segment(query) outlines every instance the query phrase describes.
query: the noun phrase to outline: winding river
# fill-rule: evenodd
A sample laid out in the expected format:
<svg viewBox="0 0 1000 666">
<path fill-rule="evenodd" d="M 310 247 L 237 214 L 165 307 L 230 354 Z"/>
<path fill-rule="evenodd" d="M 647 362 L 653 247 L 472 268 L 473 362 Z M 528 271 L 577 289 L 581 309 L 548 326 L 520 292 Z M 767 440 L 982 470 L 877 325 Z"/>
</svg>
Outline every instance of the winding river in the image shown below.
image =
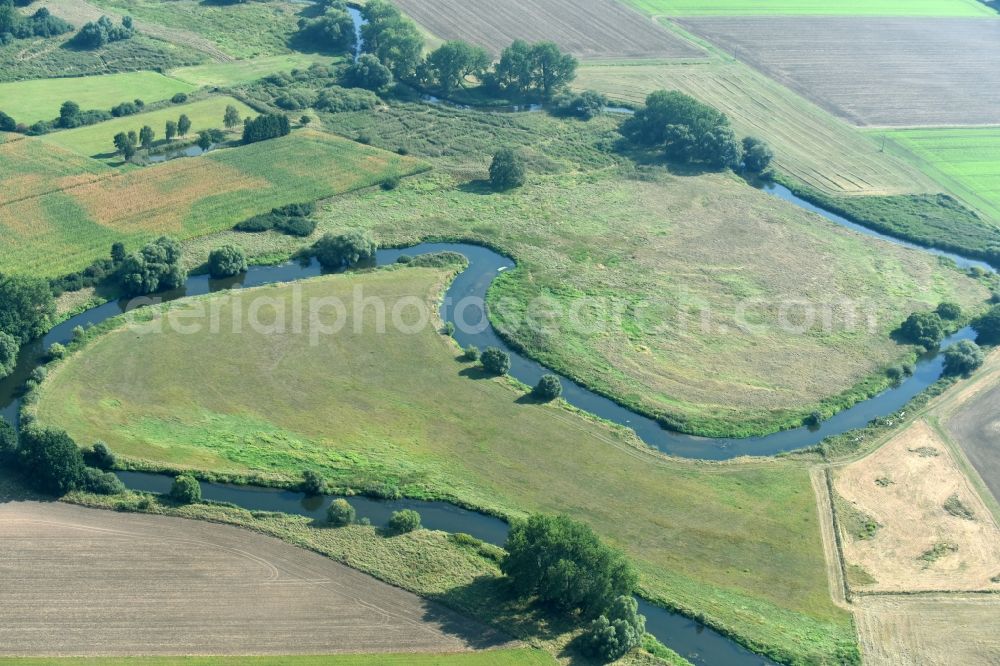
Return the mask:
<svg viewBox="0 0 1000 666">
<path fill-rule="evenodd" d="M 766 436 L 743 439 L 711 439 L 667 431 L 654 420 L 635 413 L 563 377 L 564 398 L 574 406 L 633 429 L 649 445 L 669 455 L 691 458 L 722 460 L 744 455 L 764 456 L 811 446 L 828 436 L 863 426 L 874 418 L 895 412 L 941 376 L 943 361 L 940 355 L 932 352 L 921 357 L 914 374 L 899 385 L 843 411 L 814 428 L 803 427 Z M 732 664 L 749 666 L 771 663 L 700 623 L 641 601 L 642 612 L 647 616 L 649 632 L 697 665 Z M 501 272 L 515 268 L 512 260 L 484 247 L 458 243 L 427 243 L 408 248 L 378 250 L 376 264 L 393 264 L 402 256 L 444 251 L 460 252 L 469 259 L 469 267 L 458 275 L 446 293 L 441 312 L 444 321 L 455 321 L 455 307 L 469 297 L 481 304 L 491 283 Z M 425 527 L 453 532 L 465 532 L 492 544 L 503 544 L 508 526 L 501 520 L 439 502 L 407 500 L 386 501 L 355 497 L 350 500 L 362 517 L 367 517 L 376 525 L 384 524 L 391 512 L 406 507 L 420 511 Z M 32 370 L 43 363 L 45 350 L 54 343 L 71 341 L 73 327 L 96 324 L 124 312 L 126 301 L 113 301 L 82 313 L 53 328 L 45 336 L 24 346 L 14 373 L 0 382 L 0 413 L 16 424 L 22 387 Z M 279 511 L 321 518 L 331 498 L 305 498 L 300 493 L 264 488 L 202 483 L 205 498 L 230 502 L 249 509 Z M 213 280 L 204 275 L 190 277 L 183 288 L 158 296 L 168 300 L 235 288 L 245 288 L 321 275 L 321 268 L 315 262 L 251 267 L 245 274 L 226 280 Z M 463 324 L 454 336 L 461 345 L 498 346 L 511 355 L 511 375 L 530 386 L 550 370 L 510 348 L 496 333 L 480 307 L 461 310 Z M 805 202 L 781 186 L 769 186 L 766 191 L 850 228 L 900 244 L 899 240 L 879 234 Z M 119 475 L 132 489 L 163 493 L 171 481 L 165 476 L 124 472 Z M 963 265 L 990 269 L 986 264 L 937 251 Z M 942 347 L 974 335 L 970 329 L 964 329 L 947 339 Z M 462 332 L 480 323 L 479 332 Z"/>
</svg>

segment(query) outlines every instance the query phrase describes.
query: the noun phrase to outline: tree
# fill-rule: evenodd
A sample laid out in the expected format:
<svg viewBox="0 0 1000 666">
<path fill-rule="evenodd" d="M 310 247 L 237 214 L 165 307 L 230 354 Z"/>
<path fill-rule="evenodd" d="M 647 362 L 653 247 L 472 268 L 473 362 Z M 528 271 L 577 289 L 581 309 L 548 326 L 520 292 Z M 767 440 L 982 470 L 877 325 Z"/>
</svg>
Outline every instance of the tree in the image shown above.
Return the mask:
<svg viewBox="0 0 1000 666">
<path fill-rule="evenodd" d="M 354 266 L 360 262 L 372 259 L 375 255 L 378 246 L 370 232 L 358 230 L 338 235 L 326 234 L 313 245 L 313 252 L 323 268 L 330 270 Z"/>
<path fill-rule="evenodd" d="M 218 279 L 234 276 L 247 270 L 247 260 L 245 254 L 241 248 L 231 245 L 224 245 L 212 251 L 209 257 L 209 268 L 211 277 Z"/>
<path fill-rule="evenodd" d="M 540 42 L 532 46 L 530 54 L 532 68 L 534 72 L 533 81 L 535 87 L 540 93 L 542 99 L 546 101 L 551 100 L 554 94 L 571 83 L 575 77 L 578 62 L 572 55 L 563 53 L 554 42 Z"/>
<path fill-rule="evenodd" d="M 928 349 L 936 348 L 946 334 L 943 322 L 938 314 L 931 312 L 917 312 L 911 314 L 899 328 L 899 335 L 902 340 L 909 343 L 921 345 Z"/>
<path fill-rule="evenodd" d="M 146 125 L 140 130 L 139 137 L 142 148 L 147 150 L 152 147 L 153 142 L 155 135 L 154 131 L 150 126 Z"/>
<path fill-rule="evenodd" d="M 55 302 L 48 282 L 42 279 L 24 275 L 8 275 L 0 274 L 0 331 L 9 334 L 22 344 L 40 336 L 48 330 L 49 324 L 56 311 Z"/>
<path fill-rule="evenodd" d="M 523 521 L 517 521 L 511 527 L 505 547 L 509 555 L 501 564 L 501 570 L 511 581 L 513 589 L 522 597 L 537 596 L 539 601 L 565 612 L 580 611 L 584 617 L 594 617 L 610 606 L 613 600 L 620 596 L 631 595 L 637 583 L 637 575 L 625 557 L 621 552 L 602 543 L 590 527 L 564 516 L 552 516 L 536 514 Z"/>
<path fill-rule="evenodd" d="M 367 22 L 361 28 L 364 52 L 373 53 L 392 73 L 397 79 L 404 80 L 412 78 L 421 62 L 423 47 L 423 38 L 413 22 L 405 18 L 396 7 L 384 0 L 370 0 L 361 9 L 362 16 Z"/>
<path fill-rule="evenodd" d="M 7 333 L 0 331 L 0 379 L 7 377 L 13 372 L 16 367 L 20 343 L 15 337 Z"/>
<path fill-rule="evenodd" d="M 178 131 L 178 124 L 176 121 L 168 120 L 165 124 L 165 137 L 168 142 L 172 140 L 177 135 Z"/>
<path fill-rule="evenodd" d="M 0 416 L 0 464 L 11 465 L 16 463 L 18 451 L 18 439 L 16 430 L 4 417 Z"/>
<path fill-rule="evenodd" d="M 275 138 L 289 134 L 290 130 L 290 124 L 288 118 L 283 114 L 263 114 L 254 119 L 245 120 L 242 140 L 246 144 Z"/>
<path fill-rule="evenodd" d="M 313 470 L 308 469 L 303 471 L 303 479 L 300 485 L 302 492 L 309 496 L 317 496 L 327 493 L 327 485 L 325 480 L 320 474 Z"/>
<path fill-rule="evenodd" d="M 107 495 L 113 495 L 122 493 L 126 491 L 125 485 L 115 474 L 91 467 L 85 467 L 81 476 L 80 487 L 92 493 Z"/>
<path fill-rule="evenodd" d="M 773 158 L 773 152 L 766 142 L 756 137 L 746 136 L 742 141 L 745 168 L 752 173 L 762 173 L 768 168 Z"/>
<path fill-rule="evenodd" d="M 119 270 L 119 277 L 122 288 L 130 296 L 137 296 L 180 287 L 187 277 L 187 272 L 181 264 L 181 245 L 168 237 L 162 237 L 146 245 L 141 250 L 126 257 Z"/>
<path fill-rule="evenodd" d="M 944 353 L 944 372 L 948 375 L 968 375 L 981 366 L 984 360 L 984 354 L 979 345 L 969 340 L 961 340 L 947 348 Z"/>
<path fill-rule="evenodd" d="M 116 457 L 104 441 L 95 442 L 89 454 L 85 455 L 89 463 L 98 468 L 103 469 L 112 469 L 116 463 Z"/>
<path fill-rule="evenodd" d="M 616 598 L 609 608 L 592 622 L 583 638 L 590 653 L 606 662 L 616 661 L 633 649 L 640 646 L 645 632 L 645 617 L 638 613 L 638 603 L 634 597 L 622 595 Z"/>
<path fill-rule="evenodd" d="M 951 321 L 959 320 L 962 316 L 962 309 L 959 304 L 952 302 L 941 302 L 934 311 L 944 320 Z"/>
<path fill-rule="evenodd" d="M 174 501 L 183 504 L 201 503 L 202 498 L 200 483 L 193 476 L 182 474 L 175 477 L 169 495 Z"/>
<path fill-rule="evenodd" d="M 505 375 L 509 372 L 511 365 L 510 355 L 496 347 L 489 347 L 480 355 L 480 361 L 483 368 L 488 373 L 499 376 Z"/>
<path fill-rule="evenodd" d="M 211 132 L 204 130 L 199 133 L 197 142 L 197 146 L 203 151 L 207 151 L 212 146 L 213 142 Z"/>
<path fill-rule="evenodd" d="M 81 110 L 78 104 L 72 101 L 65 101 L 60 108 L 60 113 L 57 125 L 62 128 L 73 128 L 79 126 L 80 122 L 79 118 L 81 113 Z"/>
<path fill-rule="evenodd" d="M 79 47 L 92 49 L 101 47 L 110 42 L 130 39 L 135 33 L 134 25 L 131 17 L 127 16 L 123 18 L 120 26 L 115 26 L 109 17 L 101 16 L 97 21 L 86 23 L 72 40 L 73 44 Z"/>
<path fill-rule="evenodd" d="M 696 153 L 701 160 L 717 168 L 737 168 L 742 161 L 743 153 L 741 144 L 737 141 L 733 130 L 728 126 L 720 126 L 705 133 L 702 137 Z"/>
<path fill-rule="evenodd" d="M 127 256 L 125 245 L 119 241 L 112 244 L 110 255 L 113 264 L 121 264 Z"/>
<path fill-rule="evenodd" d="M 115 147 L 118 153 L 127 161 L 131 159 L 136 153 L 137 149 L 135 144 L 127 133 L 123 132 L 119 132 L 114 136 L 113 141 Z"/>
<path fill-rule="evenodd" d="M 562 95 L 554 102 L 553 111 L 558 115 L 576 117 L 585 120 L 589 120 L 603 113 L 608 104 L 607 98 L 599 92 L 588 90 L 576 95 Z"/>
<path fill-rule="evenodd" d="M 462 359 L 471 362 L 475 362 L 479 361 L 480 357 L 480 352 L 479 348 L 474 345 L 469 345 L 464 349 Z"/>
<path fill-rule="evenodd" d="M 1000 343 L 1000 305 L 995 305 L 988 311 L 974 322 L 973 326 L 977 333 L 977 342 L 980 344 L 994 345 Z M 0 330 L 4 327 L 0 324 Z"/>
<path fill-rule="evenodd" d="M 346 499 L 338 498 L 333 501 L 327 511 L 327 518 L 329 523 L 336 527 L 341 527 L 349 525 L 355 522 L 356 518 L 356 511 Z"/>
<path fill-rule="evenodd" d="M 353 20 L 344 5 L 328 7 L 323 14 L 315 18 L 301 18 L 298 23 L 298 39 L 322 51 L 329 53 L 353 53 L 356 48 L 356 34 Z"/>
<path fill-rule="evenodd" d="M 562 386 L 558 377 L 551 374 L 546 374 L 541 377 L 539 381 L 532 391 L 532 395 L 541 400 L 546 401 L 552 401 L 559 397 L 562 393 Z"/>
<path fill-rule="evenodd" d="M 388 522 L 388 527 L 391 532 L 397 534 L 408 533 L 421 528 L 421 519 L 419 513 L 410 509 L 404 509 L 392 513 Z"/>
<path fill-rule="evenodd" d="M 374 55 L 366 53 L 360 55 L 358 59 L 344 71 L 342 80 L 345 86 L 367 89 L 380 94 L 386 91 L 393 84 L 393 76 L 391 71 Z"/>
<path fill-rule="evenodd" d="M 454 40 L 448 41 L 428 55 L 426 62 L 432 79 L 432 85 L 436 85 L 444 95 L 451 94 L 456 87 L 464 86 L 468 77 L 474 77 L 481 80 L 491 63 L 490 54 L 483 48 L 471 45 L 463 41 Z"/>
<path fill-rule="evenodd" d="M 9 132 L 14 132 L 17 128 L 17 123 L 11 116 L 1 111 L 0 112 L 0 131 Z"/>
<path fill-rule="evenodd" d="M 231 105 L 227 105 L 225 111 L 223 120 L 224 126 L 228 129 L 232 129 L 241 123 L 242 121 L 239 113 L 235 106 Z"/>
<path fill-rule="evenodd" d="M 22 431 L 20 441 L 21 464 L 34 485 L 41 491 L 59 496 L 79 487 L 83 478 L 84 464 L 82 453 L 75 443 L 64 431 L 30 426 Z"/>
<path fill-rule="evenodd" d="M 177 122 L 177 131 L 180 136 L 185 136 L 191 127 L 191 122 L 189 118 L 186 114 L 181 114 Z"/>
<path fill-rule="evenodd" d="M 519 153 L 510 148 L 502 148 L 493 157 L 489 170 L 491 184 L 495 190 L 506 190 L 523 186 L 526 181 L 526 171 L 523 159 Z"/>
<path fill-rule="evenodd" d="M 531 46 L 523 40 L 515 40 L 510 46 L 504 49 L 492 75 L 492 84 L 497 88 L 503 91 L 512 91 L 524 95 L 532 88 L 533 74 Z"/>
</svg>

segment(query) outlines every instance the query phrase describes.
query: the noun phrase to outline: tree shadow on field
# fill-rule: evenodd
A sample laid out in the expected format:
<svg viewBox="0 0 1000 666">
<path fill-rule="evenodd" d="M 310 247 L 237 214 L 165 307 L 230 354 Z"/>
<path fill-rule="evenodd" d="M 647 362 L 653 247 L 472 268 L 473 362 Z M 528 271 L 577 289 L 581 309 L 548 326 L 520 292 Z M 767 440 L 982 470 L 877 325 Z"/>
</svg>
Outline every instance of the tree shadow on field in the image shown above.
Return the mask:
<svg viewBox="0 0 1000 666">
<path fill-rule="evenodd" d="M 43 502 L 51 502 L 58 501 L 54 497 L 36 492 L 30 488 L 26 480 L 20 472 L 11 468 L 8 464 L 0 463 L 0 504 L 14 502 L 30 501 Z"/>
<path fill-rule="evenodd" d="M 516 398 L 515 403 L 521 405 L 542 405 L 552 401 L 536 397 L 531 390 Z"/>
<path fill-rule="evenodd" d="M 638 166 L 647 169 L 656 168 L 661 169 L 668 174 L 673 176 L 686 177 L 698 176 L 710 173 L 719 173 L 724 170 L 699 163 L 682 163 L 671 161 L 664 156 L 663 151 L 640 149 L 619 143 L 617 152 L 628 158 Z"/>
<path fill-rule="evenodd" d="M 489 180 L 485 179 L 474 179 L 460 184 L 457 189 L 462 192 L 472 194 L 476 194 L 485 196 L 497 194 L 503 194 L 502 190 L 499 192 L 493 188 Z"/>
<path fill-rule="evenodd" d="M 494 375 L 486 371 L 480 365 L 474 365 L 460 370 L 458 374 L 463 377 L 475 380 L 492 379 Z"/>
</svg>

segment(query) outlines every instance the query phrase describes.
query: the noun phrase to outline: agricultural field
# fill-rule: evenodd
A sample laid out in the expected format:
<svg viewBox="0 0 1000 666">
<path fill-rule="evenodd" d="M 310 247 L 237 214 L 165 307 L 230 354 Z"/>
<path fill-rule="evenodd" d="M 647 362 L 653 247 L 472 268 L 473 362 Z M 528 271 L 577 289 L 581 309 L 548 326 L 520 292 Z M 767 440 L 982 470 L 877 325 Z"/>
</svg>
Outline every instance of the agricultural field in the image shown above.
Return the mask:
<svg viewBox="0 0 1000 666">
<path fill-rule="evenodd" d="M 994 225 L 1000 225 L 1000 187 L 997 183 L 1000 178 L 1000 128 L 953 128 L 898 130 L 879 133 L 887 138 L 887 149 L 912 162 L 926 173 L 979 211 Z"/>
<path fill-rule="evenodd" d="M 293 69 L 306 69 L 314 63 L 329 64 L 337 59 L 319 55 L 295 53 L 293 54 L 271 56 L 220 63 L 212 63 L 176 69 L 169 72 L 169 77 L 195 86 L 224 87 L 250 82 L 275 73 L 289 71 Z"/>
<path fill-rule="evenodd" d="M 294 656 L 266 657 L 262 656 L 164 657 L 85 658 L 73 657 L 54 659 L 15 658 L 11 659 L 0 658 L 0 666 L 95 666 L 98 662 L 102 666 L 551 666 L 556 663 L 547 653 L 529 648 L 511 648 L 469 652 L 432 654 L 414 653 L 388 653 L 359 655 L 330 654 L 319 656 Z"/>
<path fill-rule="evenodd" d="M 993 515 L 931 424 L 924 420 L 917 420 L 874 453 L 837 471 L 833 487 L 846 504 L 838 514 L 844 553 L 848 566 L 861 567 L 872 580 L 868 585 L 856 586 L 867 592 L 982 591 L 1000 591 L 1000 581 L 992 582 L 1000 571 L 1000 529 Z M 930 555 L 937 544 L 947 544 L 947 549 L 939 549 L 939 556 Z M 867 532 L 862 524 L 872 520 L 876 526 Z"/>
<path fill-rule="evenodd" d="M 146 124 L 155 130 L 158 145 L 164 141 L 165 123 L 169 120 L 176 121 L 182 113 L 187 115 L 192 124 L 187 136 L 196 137 L 199 131 L 209 129 L 222 129 L 225 110 L 228 105 L 236 107 L 241 117 L 256 116 L 256 112 L 238 100 L 225 96 L 215 96 L 196 102 L 170 106 L 149 112 L 116 118 L 96 124 L 68 130 L 53 132 L 42 137 L 43 141 L 102 161 L 110 165 L 122 165 L 122 159 L 116 152 L 112 138 L 119 132 L 139 131 Z"/>
<path fill-rule="evenodd" d="M 861 597 L 855 602 L 859 609 L 856 613 L 858 633 L 865 664 L 872 666 L 897 666 L 901 664 L 920 664 L 924 666 L 951 666 L 955 664 L 993 664 L 1000 653 L 1000 599 L 995 595 L 954 595 L 946 595 Z"/>
<path fill-rule="evenodd" d="M 0 180 L 4 185 L 0 193 L 0 209 L 20 201 L 33 198 L 80 184 L 94 181 L 111 173 L 111 169 L 100 163 L 68 150 L 52 146 L 36 138 L 11 135 L 12 139 L 0 144 Z"/>
<path fill-rule="evenodd" d="M 138 98 L 148 103 L 169 99 L 176 93 L 187 93 L 193 91 L 197 86 L 154 72 L 144 71 L 100 76 L 34 80 L 5 83 L 0 83 L 0 109 L 22 124 L 30 125 L 38 121 L 51 120 L 58 117 L 61 104 L 69 99 L 75 102 L 83 109 L 110 109 L 113 105 Z"/>
<path fill-rule="evenodd" d="M 240 292 L 240 299 L 260 297 L 279 304 L 297 289 L 302 304 L 317 296 L 342 299 L 348 324 L 337 334 L 311 342 L 312 331 L 288 329 L 270 334 L 205 327 L 191 336 L 122 327 L 101 335 L 50 373 L 37 402 L 39 422 L 65 428 L 80 443 L 103 437 L 122 457 L 160 467 L 194 469 L 275 480 L 297 480 L 304 466 L 318 469 L 336 489 L 356 488 L 375 481 L 397 486 L 407 496 L 450 499 L 514 517 L 528 511 L 565 512 L 582 520 L 629 553 L 640 569 L 644 593 L 701 615 L 735 635 L 802 662 L 852 647 L 850 617 L 831 603 L 808 469 L 790 461 L 708 465 L 666 459 L 640 445 L 631 433 L 561 407 L 523 400 L 523 392 L 506 380 L 488 380 L 458 360 L 459 349 L 430 322 L 412 332 L 390 326 L 380 335 L 372 307 L 354 305 L 358 288 L 391 311 L 404 299 L 434 308 L 448 273 L 439 269 L 399 268 L 368 273 L 328 277 Z M 237 301 L 223 294 L 171 304 L 167 319 L 205 306 L 230 322 Z M 315 319 L 327 326 L 339 315 L 327 307 Z M 205 376 L 210 367 L 212 389 L 190 377 Z"/>
<path fill-rule="evenodd" d="M 740 63 L 715 61 L 702 63 L 668 63 L 586 64 L 580 68 L 574 87 L 601 91 L 613 99 L 633 104 L 642 104 L 649 93 L 659 89 L 677 89 L 726 112 L 738 134 L 760 136 L 774 148 L 776 169 L 809 186 L 832 195 L 889 195 L 936 191 L 940 188 L 914 166 L 881 152 L 877 140 L 863 135 L 830 114 Z"/>
<path fill-rule="evenodd" d="M 997 446 L 997 409 L 1000 404 L 1000 377 L 995 373 L 981 379 L 965 398 L 942 419 L 944 430 L 957 443 L 993 496 L 993 500 L 1000 500 L 1000 453 Z M 996 514 L 1000 520 L 1000 510 Z M 997 507 L 996 501 L 992 506 Z"/>
<path fill-rule="evenodd" d="M 843 119 L 860 126 L 908 126 L 973 125 L 1000 123 L 1000 90 L 982 83 L 1000 67 L 1000 20 L 949 18 L 943 19 L 747 17 L 733 18 L 680 18 L 679 24 Z"/>
<path fill-rule="evenodd" d="M 280 139 L 232 149 L 217 150 L 198 158 L 179 159 L 152 166 L 67 185 L 64 175 L 42 173 L 39 178 L 55 178 L 50 191 L 0 204 L 0 228 L 4 228 L 4 241 L 0 247 L 0 263 L 10 272 L 28 272 L 42 276 L 56 276 L 84 268 L 96 258 L 105 256 L 114 241 L 123 241 L 131 248 L 165 233 L 182 239 L 229 228 L 243 219 L 276 206 L 315 200 L 380 183 L 387 177 L 408 175 L 426 168 L 418 161 L 328 135 L 304 130 Z"/>
<path fill-rule="evenodd" d="M 977 0 L 744 0 L 624 0 L 640 10 L 656 16 L 737 15 L 787 15 L 906 16 L 963 17 L 996 16 L 996 11 Z"/>
<path fill-rule="evenodd" d="M 585 4 L 568 0 L 497 0 L 487 3 L 470 3 L 463 0 L 394 0 L 395 4 L 436 37 L 447 40 L 460 39 L 483 46 L 496 56 L 516 38 L 532 42 L 548 40 L 582 58 L 639 58 L 662 57 L 674 58 L 704 55 L 701 49 L 663 29 L 615 0 L 589 0 Z"/>
<path fill-rule="evenodd" d="M 0 506 L 0 550 L 4 564 L 4 585 L 0 590 L 4 619 L 0 627 L 0 642 L 6 655 L 57 656 L 161 654 L 315 654 L 325 652 L 453 652 L 503 646 L 509 640 L 483 626 L 320 555 L 247 530 L 170 517 L 123 514 L 55 503 L 9 502 Z"/>
</svg>

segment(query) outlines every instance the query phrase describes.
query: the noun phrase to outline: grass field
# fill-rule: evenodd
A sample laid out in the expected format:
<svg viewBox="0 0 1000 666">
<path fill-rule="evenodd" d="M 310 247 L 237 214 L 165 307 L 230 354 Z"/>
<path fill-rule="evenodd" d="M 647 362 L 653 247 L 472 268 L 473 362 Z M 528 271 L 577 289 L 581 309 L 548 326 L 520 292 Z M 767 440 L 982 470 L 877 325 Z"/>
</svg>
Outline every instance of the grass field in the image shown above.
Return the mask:
<svg viewBox="0 0 1000 666">
<path fill-rule="evenodd" d="M 223 656 L 203 657 L 137 657 L 115 658 L 111 657 L 89 658 L 69 657 L 56 659 L 20 658 L 0 658 L 0 665 L 11 666 L 115 666 L 548 666 L 557 662 L 545 652 L 528 648 L 513 648 L 473 652 L 436 654 L 409 653 L 401 654 L 388 653 L 351 655 L 337 654 L 310 656 L 250 656 L 228 657 Z"/>
<path fill-rule="evenodd" d="M 660 89 L 677 89 L 719 109 L 728 115 L 738 133 L 758 136 L 768 141 L 775 151 L 775 167 L 805 184 L 827 193 L 881 195 L 925 192 L 939 189 L 928 177 L 904 161 L 879 152 L 879 144 L 833 116 L 741 63 L 713 61 L 708 63 L 644 63 L 587 65 L 580 68 L 575 88 L 598 90 L 617 100 L 641 105 L 650 92 Z"/>
<path fill-rule="evenodd" d="M 237 58 L 246 58 L 289 53 L 287 40 L 297 29 L 297 14 L 303 6 L 282 2 L 215 3 L 196 0 L 174 0 L 170 2 L 155 0 L 91 0 L 99 9 L 132 16 L 139 21 L 162 26 L 170 30 L 189 32 L 217 45 L 224 53 Z"/>
<path fill-rule="evenodd" d="M 137 334 L 129 326 L 100 337 L 48 376 L 37 407 L 41 422 L 66 428 L 81 443 L 103 438 L 121 455 L 163 466 L 294 481 L 303 467 L 314 467 L 341 489 L 383 480 L 412 496 L 451 498 L 509 515 L 534 510 L 566 512 L 589 523 L 636 559 L 646 594 L 678 604 L 777 654 L 817 660 L 854 644 L 849 617 L 831 603 L 808 470 L 788 461 L 719 465 L 667 460 L 638 447 L 631 434 L 558 407 L 524 403 L 505 381 L 483 379 L 456 361 L 457 349 L 430 324 L 409 335 L 390 325 L 385 334 L 376 334 L 374 311 L 368 307 L 358 333 L 352 323 L 313 346 L 308 332 L 269 335 L 205 327 L 195 335 Z M 342 298 L 351 320 L 355 287 L 393 309 L 403 297 L 436 302 L 445 276 L 440 270 L 412 268 L 324 278 L 300 283 L 302 304 L 314 296 Z M 210 299 L 224 323 L 230 321 L 235 303 L 223 294 Z M 276 286 L 242 294 L 280 299 L 289 297 L 293 287 Z M 327 307 L 318 320 L 329 325 L 337 313 Z M 198 307 L 196 301 L 171 306 L 183 310 Z"/>
<path fill-rule="evenodd" d="M 497 0 L 487 3 L 471 3 L 460 0 L 396 0 L 395 4 L 434 35 L 446 40 L 460 39 L 483 46 L 496 56 L 516 38 L 532 42 L 551 40 L 577 56 L 606 58 L 615 57 L 690 57 L 704 54 L 699 48 L 663 29 L 615 0 L 590 0 L 583 4 L 570 0 Z"/>
<path fill-rule="evenodd" d="M 0 193 L 0 208 L 22 200 L 32 198 L 79 184 L 92 181 L 110 174 L 112 170 L 104 165 L 66 149 L 51 145 L 36 138 L 10 135 L 15 138 L 0 144 L 0 180 L 4 185 Z"/>
<path fill-rule="evenodd" d="M 195 86 L 213 86 L 224 87 L 252 81 L 277 72 L 283 72 L 298 68 L 305 69 L 314 63 L 326 64 L 337 60 L 326 56 L 294 53 L 286 55 L 265 56 L 248 60 L 240 60 L 224 63 L 213 63 L 176 69 L 168 73 L 170 77 Z"/>
<path fill-rule="evenodd" d="M 863 126 L 926 126 L 1000 124 L 1000 92 L 981 85 L 1000 65 L 1000 20 L 920 18 L 694 17 L 679 20 L 681 25 L 850 123 Z"/>
<path fill-rule="evenodd" d="M 879 132 L 878 136 L 885 136 L 888 140 L 887 149 L 911 161 L 928 175 L 938 181 L 957 196 L 978 210 L 995 225 L 1000 225 L 1000 132 L 1000 128 L 944 128 L 940 129 L 920 129 Z"/>
<path fill-rule="evenodd" d="M 246 218 L 279 205 L 314 200 L 379 183 L 387 176 L 403 176 L 425 168 L 417 161 L 317 132 L 299 131 L 287 137 L 237 148 L 218 150 L 198 158 L 181 159 L 122 173 L 110 173 L 101 178 L 59 173 L 55 166 L 40 167 L 39 179 L 50 181 L 51 186 L 40 186 L 29 177 L 22 186 L 29 196 L 0 204 L 0 227 L 5 231 L 0 247 L 0 263 L 6 271 L 55 276 L 81 269 L 97 258 L 105 256 L 113 242 L 122 241 L 132 248 L 163 233 L 182 239 L 225 229 Z M 2 145 L 4 152 L 17 147 L 20 141 Z M 24 164 L 13 168 L 20 174 Z"/>
<path fill-rule="evenodd" d="M 150 112 L 117 118 L 93 125 L 53 133 L 43 136 L 44 141 L 86 156 L 102 160 L 108 164 L 121 165 L 122 159 L 116 152 L 112 138 L 119 132 L 138 131 L 145 125 L 151 126 L 156 134 L 156 141 L 164 140 L 165 123 L 169 120 L 177 120 L 181 114 L 187 114 L 192 124 L 188 136 L 196 136 L 199 131 L 214 128 L 222 129 L 225 110 L 228 105 L 236 106 L 241 117 L 258 115 L 252 109 L 233 97 L 215 96 L 200 101 L 168 107 Z"/>
<path fill-rule="evenodd" d="M 194 91 L 195 86 L 154 72 L 142 71 L 101 76 L 35 80 L 6 83 L 0 83 L 0 110 L 13 117 L 17 122 L 29 125 L 42 120 L 50 120 L 59 116 L 59 108 L 64 101 L 71 100 L 77 103 L 84 109 L 99 109 L 108 110 L 116 104 L 138 98 L 147 103 L 168 99 L 176 93 Z"/>
<path fill-rule="evenodd" d="M 631 5 L 650 14 L 683 16 L 692 15 L 780 15 L 784 14 L 797 15 L 901 16 L 996 16 L 996 12 L 977 0 L 915 0 L 911 2 L 904 0 L 625 0 Z"/>
</svg>

